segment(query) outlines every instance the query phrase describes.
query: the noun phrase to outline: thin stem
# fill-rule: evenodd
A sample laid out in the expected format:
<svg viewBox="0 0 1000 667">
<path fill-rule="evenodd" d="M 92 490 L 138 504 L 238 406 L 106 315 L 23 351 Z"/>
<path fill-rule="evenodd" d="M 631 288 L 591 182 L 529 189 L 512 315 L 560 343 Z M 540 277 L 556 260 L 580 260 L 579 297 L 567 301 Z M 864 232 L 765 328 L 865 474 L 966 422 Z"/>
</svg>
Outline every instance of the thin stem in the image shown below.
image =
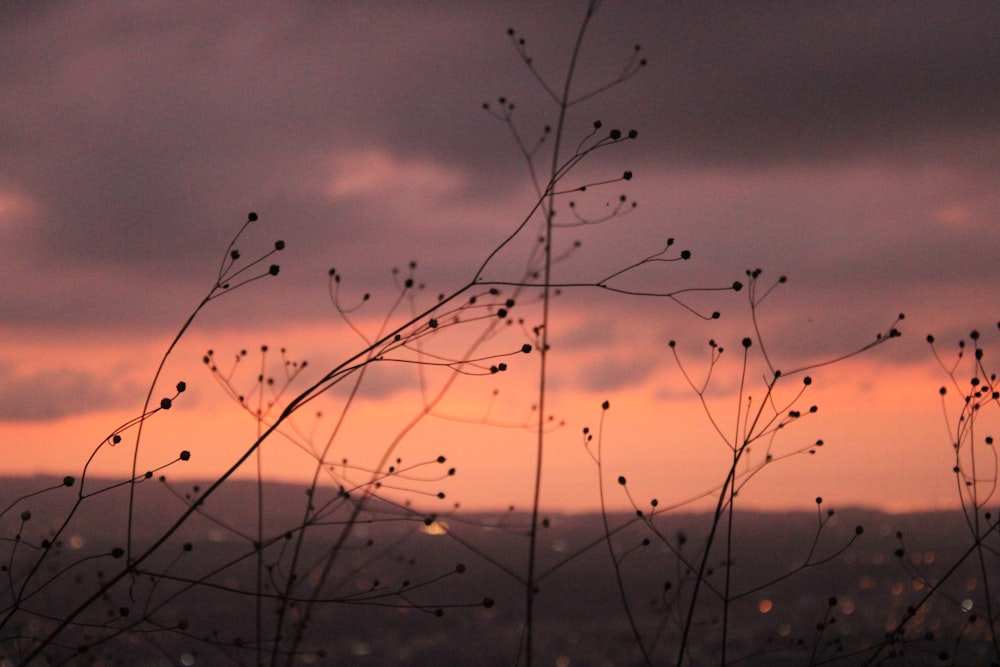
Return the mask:
<svg viewBox="0 0 1000 667">
<path fill-rule="evenodd" d="M 535 579 L 542 471 L 546 430 L 545 425 L 545 414 L 547 391 L 547 376 L 549 345 L 549 316 L 550 312 L 553 235 L 554 196 L 553 191 L 560 169 L 559 163 L 560 149 L 564 132 L 570 91 L 583 39 L 596 6 L 592 1 L 587 9 L 583 23 L 577 35 L 567 72 L 562 94 L 559 100 L 559 115 L 556 125 L 549 185 L 546 189 L 548 199 L 545 215 L 543 284 L 539 379 L 538 388 L 538 413 L 536 455 L 529 544 L 528 566 L 525 601 L 525 640 L 526 664 L 530 667 L 533 663 Z"/>
</svg>

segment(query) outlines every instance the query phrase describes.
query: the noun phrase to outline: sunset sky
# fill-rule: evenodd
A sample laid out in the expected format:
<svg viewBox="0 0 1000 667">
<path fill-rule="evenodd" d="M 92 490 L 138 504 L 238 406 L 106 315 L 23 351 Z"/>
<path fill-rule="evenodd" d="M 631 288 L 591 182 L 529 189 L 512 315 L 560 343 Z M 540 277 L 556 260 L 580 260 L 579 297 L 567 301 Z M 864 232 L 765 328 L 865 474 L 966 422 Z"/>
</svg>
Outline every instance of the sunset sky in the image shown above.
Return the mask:
<svg viewBox="0 0 1000 667">
<path fill-rule="evenodd" d="M 364 335 L 373 336 L 414 260 L 421 306 L 461 287 L 531 210 L 536 198 L 526 163 L 507 127 L 481 108 L 503 96 L 515 103 L 514 126 L 530 144 L 558 114 L 513 47 L 506 30 L 515 27 L 541 77 L 560 89 L 585 6 L 582 2 L 463 2 L 142 3 L 3 3 L 0 14 L 0 474 L 77 474 L 107 434 L 139 412 L 163 351 L 214 282 L 229 241 L 252 210 L 259 215 L 237 247 L 251 259 L 284 240 L 280 273 L 211 302 L 173 353 L 154 392 L 154 406 L 182 379 L 189 389 L 144 430 L 140 470 L 171 462 L 182 449 L 192 457 L 163 471 L 172 479 L 206 479 L 223 472 L 252 441 L 258 427 L 201 363 L 208 348 L 226 371 L 240 349 L 249 350 L 233 383 L 252 387 L 263 344 L 309 363 L 293 386 L 303 388 L 365 345 L 331 304 L 327 271 L 336 268 L 345 305 L 369 301 L 349 317 Z M 622 278 L 624 286 L 645 291 L 724 286 L 761 266 L 763 286 L 788 276 L 757 313 L 766 349 L 777 368 L 792 369 L 835 358 L 871 341 L 905 312 L 901 338 L 841 364 L 817 369 L 797 410 L 820 409 L 782 431 L 770 446 L 779 457 L 824 439 L 823 449 L 769 465 L 743 489 L 746 506 L 808 509 L 818 495 L 830 506 L 865 505 L 893 509 L 953 506 L 957 499 L 953 451 L 937 388 L 948 383 L 924 339 L 933 332 L 949 360 L 970 329 L 981 329 L 990 369 L 1000 348 L 1000 9 L 996 2 L 769 3 L 611 2 L 604 2 L 584 41 L 574 90 L 581 94 L 619 75 L 639 45 L 648 65 L 623 84 L 571 108 L 563 147 L 574 148 L 594 127 L 638 130 L 637 139 L 594 152 L 565 187 L 635 175 L 572 197 L 582 216 L 601 217 L 624 193 L 637 209 L 605 224 L 557 229 L 556 251 L 582 244 L 556 271 L 556 280 L 593 282 L 660 250 L 668 237 L 693 254 L 689 261 L 646 266 Z M 709 408 L 727 434 L 736 430 L 742 337 L 754 334 L 745 291 L 691 295 L 687 305 L 722 317 L 703 322 L 673 301 L 569 288 L 552 303 L 549 407 L 553 417 L 545 461 L 542 502 L 553 511 L 593 509 L 598 505 L 598 473 L 580 432 L 604 419 L 602 449 L 609 507 L 630 507 L 616 478 L 623 474 L 637 503 L 677 504 L 720 483 L 730 455 L 679 371 L 667 342 L 674 339 L 686 371 L 703 378 L 713 338 L 727 349 L 706 394 Z M 425 479 L 455 465 L 456 476 L 432 482 L 386 480 L 386 484 L 448 494 L 444 501 L 400 491 L 392 497 L 443 507 L 524 507 L 530 502 L 535 440 L 531 427 L 539 354 L 510 356 L 507 374 L 460 377 L 445 400 L 398 445 L 404 466 L 446 455 L 447 465 L 414 471 Z M 422 406 L 415 365 L 374 366 L 331 449 L 330 459 L 370 466 Z M 296 435 L 267 442 L 261 464 L 270 479 L 308 480 L 315 464 L 295 442 L 324 446 L 348 394 L 341 387 L 296 416 Z M 541 317 L 533 289 L 512 310 L 515 322 L 483 350 L 517 351 Z M 129 430 L 120 446 L 100 448 L 90 473 L 121 478 L 130 474 L 135 434 Z M 490 264 L 489 280 L 518 280 L 522 245 L 515 243 Z M 760 345 L 751 348 L 747 396 L 762 398 Z M 467 340 L 458 329 L 426 344 L 452 352 Z M 428 368 L 426 392 L 442 385 L 451 372 Z M 795 396 L 802 376 L 779 386 L 779 400 Z M 559 220 L 570 220 L 566 198 L 556 203 Z"/>
</svg>

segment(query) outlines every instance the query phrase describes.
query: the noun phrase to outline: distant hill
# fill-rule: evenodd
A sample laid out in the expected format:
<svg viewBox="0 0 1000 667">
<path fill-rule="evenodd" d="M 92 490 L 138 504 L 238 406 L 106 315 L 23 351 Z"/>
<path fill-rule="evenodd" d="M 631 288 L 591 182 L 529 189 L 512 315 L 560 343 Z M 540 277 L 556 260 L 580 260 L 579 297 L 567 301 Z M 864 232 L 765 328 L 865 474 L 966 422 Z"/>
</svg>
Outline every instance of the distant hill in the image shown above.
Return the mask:
<svg viewBox="0 0 1000 667">
<path fill-rule="evenodd" d="M 303 485 L 270 483 L 263 487 L 263 589 L 257 583 L 257 488 L 251 481 L 225 483 L 138 573 L 129 591 L 117 589 L 95 607 L 94 626 L 74 627 L 69 634 L 91 639 L 136 618 L 128 633 L 95 644 L 95 653 L 128 664 L 155 649 L 157 654 L 217 656 L 252 662 L 257 590 L 271 597 L 289 589 L 304 602 L 324 580 L 304 648 L 322 664 L 401 665 L 408 664 L 513 665 L 523 616 L 529 516 L 505 511 L 433 516 L 377 500 L 369 501 L 347 529 L 356 501 L 325 488 L 310 498 Z M 809 658 L 843 656 L 847 665 L 879 640 L 970 547 L 970 532 L 959 512 L 893 514 L 848 508 L 830 517 L 812 512 L 736 512 L 730 565 L 729 657 L 746 656 L 750 664 L 805 664 Z M 623 592 L 641 635 L 658 660 L 669 661 L 676 643 L 711 518 L 707 513 L 665 514 L 648 522 L 630 513 L 607 516 L 615 557 L 612 561 L 600 514 L 549 514 L 541 531 L 537 564 L 537 625 L 543 664 L 633 664 L 640 658 L 622 602 Z M 6 478 L 0 481 L 0 554 L 15 584 L 72 511 L 71 519 L 46 561 L 46 571 L 30 578 L 38 592 L 24 605 L 30 615 L 57 618 L 124 561 L 108 554 L 127 543 L 129 487 L 89 479 L 78 507 L 79 481 L 69 488 L 56 478 Z M 919 634 L 909 657 L 910 664 L 940 664 L 939 653 L 955 649 L 983 576 L 971 561 L 950 574 L 939 596 L 912 621 Z M 132 530 L 133 556 L 154 542 L 205 489 L 206 484 L 161 482 L 154 478 L 138 484 Z M 726 566 L 725 540 L 712 551 L 692 648 L 695 664 L 717 662 Z M 283 589 L 299 535 L 305 536 L 295 567 L 310 569 L 310 584 Z M 15 635 L 33 633 L 20 626 L 15 634 L 0 628 L 0 658 L 17 655 Z M 977 655 L 987 640 L 965 632 L 963 655 Z M 308 527 L 303 525 L 308 501 L 314 507 Z M 325 558 L 339 549 L 324 575 Z"/>
</svg>

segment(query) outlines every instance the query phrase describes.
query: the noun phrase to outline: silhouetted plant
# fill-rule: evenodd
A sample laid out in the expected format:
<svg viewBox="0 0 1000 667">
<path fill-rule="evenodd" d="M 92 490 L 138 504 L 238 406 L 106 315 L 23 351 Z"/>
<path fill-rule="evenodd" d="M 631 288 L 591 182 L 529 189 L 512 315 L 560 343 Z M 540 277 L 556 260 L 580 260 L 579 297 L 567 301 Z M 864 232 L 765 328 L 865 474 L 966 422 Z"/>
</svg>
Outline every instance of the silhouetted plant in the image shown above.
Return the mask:
<svg viewBox="0 0 1000 667">
<path fill-rule="evenodd" d="M 957 365 L 943 365 L 963 401 L 953 436 L 956 476 L 971 544 L 943 574 L 927 575 L 907 562 L 902 530 L 895 556 L 922 593 L 887 633 L 849 643 L 835 632 L 845 603 L 839 591 L 816 588 L 802 612 L 816 618 L 808 631 L 763 638 L 751 647 L 733 635 L 740 616 L 757 612 L 795 578 L 828 570 L 869 535 L 859 523 L 837 533 L 835 512 L 818 496 L 801 551 L 763 575 L 749 575 L 736 567 L 747 539 L 736 510 L 739 494 L 764 469 L 789 457 L 815 453 L 824 443 L 783 445 L 785 430 L 819 410 L 806 402 L 815 369 L 853 357 L 897 338 L 902 314 L 876 337 L 828 360 L 786 369 L 760 330 L 760 306 L 786 278 L 764 285 L 760 268 L 718 285 L 673 288 L 629 286 L 627 276 L 692 260 L 670 237 L 613 270 L 571 280 L 559 279 L 558 266 L 581 248 L 581 240 L 562 235 L 613 222 L 637 209 L 636 201 L 622 193 L 598 216 L 586 214 L 588 197 L 634 179 L 631 169 L 589 180 L 579 175 L 578 166 L 600 152 L 619 149 L 640 135 L 593 120 L 579 137 L 567 119 L 577 105 L 629 82 L 647 64 L 638 45 L 624 53 L 620 74 L 589 89 L 577 90 L 581 48 L 601 2 L 588 1 L 563 80 L 555 84 L 542 75 L 521 32 L 507 31 L 516 53 L 552 104 L 553 119 L 529 140 L 507 96 L 482 106 L 510 131 L 534 186 L 534 201 L 498 238 L 466 281 L 437 295 L 428 294 L 413 263 L 392 271 L 393 297 L 377 318 L 366 317 L 376 302 L 335 268 L 327 272 L 331 306 L 345 328 L 357 334 L 358 347 L 326 367 L 296 359 L 291 351 L 262 344 L 253 352 L 204 352 L 205 370 L 253 423 L 253 436 L 214 480 L 195 485 L 173 482 L 166 474 L 200 452 L 193 442 L 148 471 L 139 469 L 144 424 L 178 405 L 187 386 L 182 380 L 165 393 L 160 386 L 165 363 L 208 302 L 280 271 L 269 259 L 285 247 L 282 241 L 246 262 L 237 246 L 253 212 L 224 253 L 215 281 L 159 359 L 140 413 L 96 446 L 79 474 L 17 499 L 2 510 L 4 595 L 0 607 L 0 666 L 120 661 L 183 644 L 182 663 L 289 664 L 366 658 L 376 641 L 390 642 L 392 633 L 459 633 L 459 625 L 495 633 L 505 648 L 470 658 L 444 640 L 438 650 L 457 652 L 435 661 L 531 665 L 549 659 L 554 612 L 540 603 L 540 588 L 562 577 L 574 581 L 571 599 L 543 601 L 571 609 L 602 585 L 615 606 L 596 639 L 607 655 L 644 664 L 721 664 L 789 657 L 808 664 L 858 661 L 885 662 L 933 647 L 934 659 L 957 662 L 973 632 L 987 633 L 998 661 L 996 587 L 998 518 L 987 509 L 996 491 L 997 460 L 992 439 L 975 428 L 984 410 L 998 405 L 996 377 L 986 373 L 978 334 L 972 335 L 973 376 L 967 387 L 957 379 Z M 670 354 L 728 455 L 715 484 L 696 499 L 637 500 L 626 476 L 608 469 L 604 453 L 614 440 L 611 400 L 602 402 L 597 429 L 583 428 L 583 453 L 595 464 L 600 514 L 575 534 L 577 541 L 542 555 L 542 536 L 565 519 L 546 517 L 540 496 L 548 437 L 561 426 L 548 409 L 554 368 L 550 345 L 556 296 L 573 288 L 672 302 L 688 314 L 712 322 L 721 314 L 692 304 L 689 294 L 744 292 L 753 329 L 735 345 L 708 341 L 708 363 L 698 372 L 673 341 L 660 354 Z M 495 518 L 466 514 L 448 502 L 447 483 L 458 473 L 446 451 L 411 461 L 402 446 L 422 423 L 437 419 L 530 429 L 533 435 L 532 507 Z M 356 455 L 343 431 L 372 375 L 392 365 L 412 370 L 420 398 L 370 462 Z M 441 406 L 460 378 L 488 378 L 527 363 L 538 364 L 530 386 L 533 421 L 449 414 Z M 948 597 L 948 579 L 969 565 L 977 567 L 985 620 L 968 618 L 944 650 L 936 637 L 906 635 L 932 597 Z M 304 454 L 307 467 L 295 516 L 277 514 L 267 481 L 269 451 L 284 445 Z M 131 472 L 116 481 L 91 480 L 90 466 L 108 447 L 131 446 Z M 708 392 L 727 349 L 736 351 L 736 403 L 720 409 Z M 355 641 L 329 632 L 367 614 L 379 620 L 381 636 Z M 607 555 L 607 580 L 578 583 L 572 577 L 592 551 Z M 73 533 L 85 509 L 102 514 L 107 530 L 89 537 Z M 241 506 L 223 502 L 239 471 L 253 479 Z M 715 502 L 703 526 L 680 512 L 706 496 Z M 627 517 L 608 511 L 610 494 L 623 494 L 635 513 Z M 514 273 L 499 261 L 527 247 Z M 423 539 L 439 540 L 432 549 L 414 546 Z"/>
<path fill-rule="evenodd" d="M 434 527 L 437 518 L 391 500 L 381 492 L 401 484 L 411 493 L 424 493 L 414 471 L 426 465 L 445 465 L 444 454 L 433 461 L 407 465 L 396 453 L 398 446 L 420 421 L 429 418 L 459 375 L 490 375 L 505 371 L 515 358 L 538 350 L 540 359 L 535 500 L 528 530 L 524 658 L 530 664 L 533 658 L 533 608 L 542 454 L 547 429 L 546 388 L 550 301 L 558 290 L 577 286 L 624 292 L 612 281 L 642 265 L 690 258 L 690 251 L 668 256 L 672 241 L 662 250 L 606 276 L 560 284 L 553 279 L 552 268 L 579 244 L 569 243 L 565 252 L 555 252 L 553 217 L 556 199 L 632 179 L 630 170 L 607 180 L 563 185 L 582 161 L 596 152 L 636 138 L 636 131 L 603 130 L 600 122 L 567 153 L 562 152 L 568 109 L 578 102 L 630 78 L 645 62 L 634 55 L 617 81 L 571 98 L 571 82 L 577 66 L 574 54 L 562 92 L 552 95 L 558 107 L 547 178 L 536 179 L 537 199 L 533 208 L 485 258 L 467 283 L 427 303 L 415 296 L 414 263 L 378 329 L 364 332 L 351 316 L 369 301 L 367 293 L 354 305 L 344 305 L 341 273 L 330 269 L 331 300 L 340 317 L 362 338 L 360 349 L 334 366 L 307 380 L 306 363 L 285 362 L 277 380 L 267 367 L 268 347 L 261 347 L 261 365 L 250 388 L 239 389 L 234 371 L 249 356 L 242 350 L 230 370 L 222 370 L 213 350 L 203 358 L 211 373 L 257 424 L 254 441 L 213 482 L 182 493 L 159 474 L 159 482 L 179 503 L 174 518 L 147 543 L 136 534 L 141 519 L 139 494 L 163 468 L 142 472 L 138 466 L 145 421 L 174 405 L 185 384 L 150 410 L 164 364 L 197 315 L 211 300 L 260 278 L 279 274 L 277 264 L 254 273 L 283 243 L 247 264 L 236 246 L 243 229 L 226 250 L 214 285 L 192 312 L 161 358 L 140 416 L 116 430 L 93 453 L 121 444 L 124 433 L 135 427 L 132 473 L 128 479 L 91 492 L 86 485 L 89 462 L 83 468 L 76 503 L 52 535 L 33 546 L 37 554 L 24 571 L 18 549 L 12 550 L 8 571 L 12 594 L 0 627 L 10 628 L 34 612 L 25 605 L 61 584 L 58 578 L 92 559 L 88 555 L 32 588 L 81 504 L 99 494 L 127 490 L 127 511 L 119 543 L 94 558 L 105 561 L 78 598 L 64 600 L 57 614 L 29 632 L 16 629 L 9 636 L 25 665 L 40 657 L 55 662 L 78 659 L 123 636 L 151 638 L 176 632 L 238 657 L 249 651 L 258 663 L 291 662 L 314 651 L 303 648 L 320 608 L 332 605 L 387 605 L 441 614 L 446 606 L 493 606 L 489 596 L 470 601 L 417 601 L 427 584 L 467 571 L 462 563 L 426 580 L 410 579 L 390 590 L 376 580 L 363 592 L 336 592 L 394 550 L 368 555 L 346 575 L 342 570 L 350 552 L 375 548 L 373 543 L 354 544 L 354 536 L 366 522 L 385 520 Z M 450 373 L 439 389 L 426 394 L 410 421 L 388 442 L 374 467 L 356 466 L 333 455 L 340 427 L 371 368 L 393 363 L 413 365 L 421 377 L 435 369 Z M 295 525 L 268 526 L 261 446 L 280 433 L 309 454 L 314 462 L 301 517 Z M 173 617 L 181 599 L 208 593 L 255 600 L 252 636 L 227 638 L 184 617 Z M 251 531 L 213 512 L 211 501 L 236 472 L 255 461 L 257 466 L 256 527 Z M 339 417 L 324 440 L 298 429 L 297 413 L 335 388 L 347 391 Z M 507 348 L 492 343 L 499 328 L 511 322 L 510 311 L 523 300 L 538 303 L 542 312 L 527 341 Z M 184 532 L 199 522 L 209 522 L 235 543 L 220 558 L 199 557 Z M 520 275 L 493 277 L 495 259 L 537 224 L 539 231 Z M 432 342 L 453 328 L 479 327 L 462 351 L 431 349 Z M 223 579 L 249 563 L 254 571 L 252 586 L 234 585 Z M 574 52 L 578 51 L 597 3 L 590 4 Z M 521 55 L 537 78 L 521 39 L 510 33 Z M 319 548 L 309 538 L 320 531 L 332 545 Z M 512 105 L 506 104 L 500 116 L 513 130 Z M 652 293 L 675 300 L 692 289 Z M 21 532 L 31 516 L 25 509 L 15 543 L 21 547 Z M 332 481 L 337 492 L 327 498 L 321 482 Z M 162 468 L 190 459 L 186 450 Z M 521 147 L 534 174 L 534 152 Z M 620 206 L 600 222 L 624 212 L 625 196 Z M 597 224 L 578 215 L 574 224 Z M 443 501 L 444 491 L 429 492 Z M 246 224 L 257 221 L 251 212 Z"/>
<path fill-rule="evenodd" d="M 817 411 L 817 406 L 798 408 L 813 381 L 807 373 L 817 368 L 853 357 L 900 336 L 897 325 L 903 318 L 903 314 L 872 341 L 838 357 L 782 372 L 767 352 L 757 322 L 759 305 L 777 286 L 786 282 L 784 276 L 764 291 L 760 285 L 761 269 L 747 270 L 747 293 L 755 335 L 741 339 L 739 349 L 741 354 L 734 413 L 722 419 L 706 397 L 714 372 L 726 349 L 714 340 L 709 341 L 709 362 L 701 378 L 695 376 L 682 361 L 674 340 L 667 343 L 679 370 L 703 408 L 714 433 L 733 454 L 727 470 L 719 470 L 720 486 L 706 493 L 716 499 L 700 552 L 685 550 L 689 538 L 671 535 L 660 526 L 669 512 L 688 503 L 664 505 L 656 497 L 641 509 L 628 489 L 626 476 L 618 476 L 618 484 L 635 510 L 635 518 L 612 531 L 606 511 L 602 458 L 603 420 L 595 435 L 585 428 L 585 447 L 596 464 L 605 535 L 624 611 L 644 663 L 651 664 L 665 662 L 666 656 L 653 658 L 672 625 L 677 631 L 672 649 L 677 665 L 688 664 L 692 632 L 705 612 L 720 615 L 718 637 L 712 643 L 718 647 L 720 663 L 726 664 L 732 603 L 759 591 L 770 588 L 805 570 L 827 564 L 846 551 L 864 531 L 860 524 L 844 543 L 817 554 L 822 532 L 835 510 L 822 511 L 822 498 L 815 498 L 819 514 L 815 536 L 801 563 L 762 582 L 734 582 L 731 565 L 736 549 L 734 534 L 735 510 L 738 494 L 761 470 L 787 457 L 816 452 L 823 442 L 787 451 L 778 450 L 776 439 L 782 430 Z M 662 545 L 659 567 L 663 570 L 679 573 L 665 584 L 661 617 L 648 633 L 641 632 L 631 610 L 635 604 L 627 593 L 622 570 L 623 558 L 635 548 L 631 534 L 623 547 L 616 547 L 613 535 L 632 522 L 646 527 L 652 536 L 641 543 L 645 547 L 651 539 Z M 759 397 L 754 395 L 751 378 L 758 375 L 764 378 Z M 748 457 L 754 447 L 764 451 L 755 463 Z M 759 374 L 751 353 L 759 349 Z M 706 589 L 717 605 L 710 605 L 703 599 Z M 606 411 L 611 406 L 606 400 L 601 408 Z M 731 433 L 725 424 L 736 425 Z M 813 658 L 819 646 L 814 643 Z"/>
<path fill-rule="evenodd" d="M 913 643 L 913 630 L 922 631 L 918 619 L 930 606 L 932 599 L 943 601 L 959 617 L 964 615 L 966 620 L 956 624 L 954 637 L 945 637 L 953 646 L 940 650 L 941 661 L 956 664 L 972 661 L 986 664 L 987 656 L 973 648 L 966 649 L 970 639 L 976 638 L 990 646 L 989 664 L 1000 664 L 1000 607 L 996 600 L 996 579 L 1000 573 L 1000 512 L 989 505 L 996 500 L 1000 463 L 994 445 L 994 439 L 982 422 L 993 423 L 987 411 L 1000 407 L 1000 389 L 996 372 L 988 371 L 985 362 L 986 353 L 980 332 L 974 329 L 966 339 L 960 340 L 953 360 L 946 360 L 938 350 L 934 335 L 927 335 L 927 341 L 938 364 L 944 372 L 951 386 L 942 386 L 939 391 L 943 413 L 954 453 L 953 472 L 964 522 L 970 542 L 943 573 L 929 577 L 918 564 L 908 561 L 903 531 L 896 532 L 899 545 L 894 554 L 911 579 L 918 584 L 921 593 L 887 634 L 885 640 L 867 662 L 874 663 L 884 655 L 902 655 Z M 966 575 L 968 583 L 955 595 L 955 578 Z M 959 399 L 948 401 L 956 393 Z"/>
</svg>

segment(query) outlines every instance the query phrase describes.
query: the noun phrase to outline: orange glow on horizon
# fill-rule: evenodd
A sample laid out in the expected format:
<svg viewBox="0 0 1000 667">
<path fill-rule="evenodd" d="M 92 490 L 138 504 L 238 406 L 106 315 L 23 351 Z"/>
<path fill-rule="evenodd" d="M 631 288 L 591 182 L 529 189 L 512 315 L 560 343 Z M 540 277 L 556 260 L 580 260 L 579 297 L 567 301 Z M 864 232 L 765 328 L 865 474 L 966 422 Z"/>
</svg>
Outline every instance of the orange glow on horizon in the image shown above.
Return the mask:
<svg viewBox="0 0 1000 667">
<path fill-rule="evenodd" d="M 530 501 L 535 446 L 533 400 L 534 360 L 494 378 L 463 378 L 427 416 L 418 391 L 401 388 L 383 397 L 356 398 L 340 427 L 335 427 L 346 396 L 311 404 L 259 450 L 265 478 L 307 484 L 317 473 L 317 455 L 337 431 L 319 474 L 321 483 L 351 487 L 369 483 L 375 466 L 397 438 L 386 464 L 413 471 L 383 478 L 386 496 L 444 512 L 458 504 L 466 509 L 526 508 Z M 776 459 L 744 480 L 737 502 L 744 508 L 809 509 L 815 496 L 825 497 L 827 506 L 861 505 L 899 511 L 956 506 L 952 454 L 934 385 L 941 382 L 930 366 L 895 367 L 891 373 L 882 373 L 877 358 L 859 359 L 821 370 L 801 401 L 802 410 L 815 402 L 821 409 L 751 447 L 739 469 L 744 476 L 762 464 L 767 453 Z M 713 428 L 702 406 L 674 369 L 666 369 L 635 385 L 600 395 L 563 386 L 549 396 L 554 418 L 548 425 L 542 498 L 549 511 L 592 511 L 599 508 L 598 444 L 607 509 L 649 511 L 654 498 L 661 512 L 672 507 L 695 509 L 710 507 L 728 468 L 732 452 Z M 196 353 L 206 343 L 198 335 L 184 345 L 163 377 L 186 377 L 189 387 L 169 411 L 152 416 L 144 428 L 139 474 L 148 469 L 175 479 L 209 480 L 223 473 L 255 441 L 256 421 L 215 385 Z M 120 409 L 46 421 L 4 422 L 5 441 L 18 444 L 6 451 L 4 475 L 78 474 L 101 440 L 135 413 Z M 92 477 L 126 478 L 131 471 L 134 430 L 117 447 L 103 445 L 88 470 Z M 731 389 L 706 395 L 712 415 L 725 430 L 733 428 L 737 398 Z M 321 338 L 318 331 L 298 331 L 289 349 L 313 349 Z M 75 367 L 112 358 L 112 351 L 94 348 L 71 362 Z M 117 359 L 122 368 L 145 369 L 149 362 L 138 360 L 156 346 L 143 346 L 134 357 Z M 791 399 L 801 382 L 789 380 L 789 388 L 779 388 L 775 401 Z M 235 474 L 239 479 L 256 476 L 256 455 Z M 762 385 L 750 382 L 743 398 L 752 404 Z M 143 373 L 134 369 L 128 378 L 138 386 Z M 582 428 L 588 427 L 595 438 L 585 445 Z M 184 448 L 192 453 L 189 461 L 175 460 Z M 55 354 L 47 358 L 56 365 L 70 361 Z M 611 409 L 600 409 L 606 398 Z"/>
</svg>

